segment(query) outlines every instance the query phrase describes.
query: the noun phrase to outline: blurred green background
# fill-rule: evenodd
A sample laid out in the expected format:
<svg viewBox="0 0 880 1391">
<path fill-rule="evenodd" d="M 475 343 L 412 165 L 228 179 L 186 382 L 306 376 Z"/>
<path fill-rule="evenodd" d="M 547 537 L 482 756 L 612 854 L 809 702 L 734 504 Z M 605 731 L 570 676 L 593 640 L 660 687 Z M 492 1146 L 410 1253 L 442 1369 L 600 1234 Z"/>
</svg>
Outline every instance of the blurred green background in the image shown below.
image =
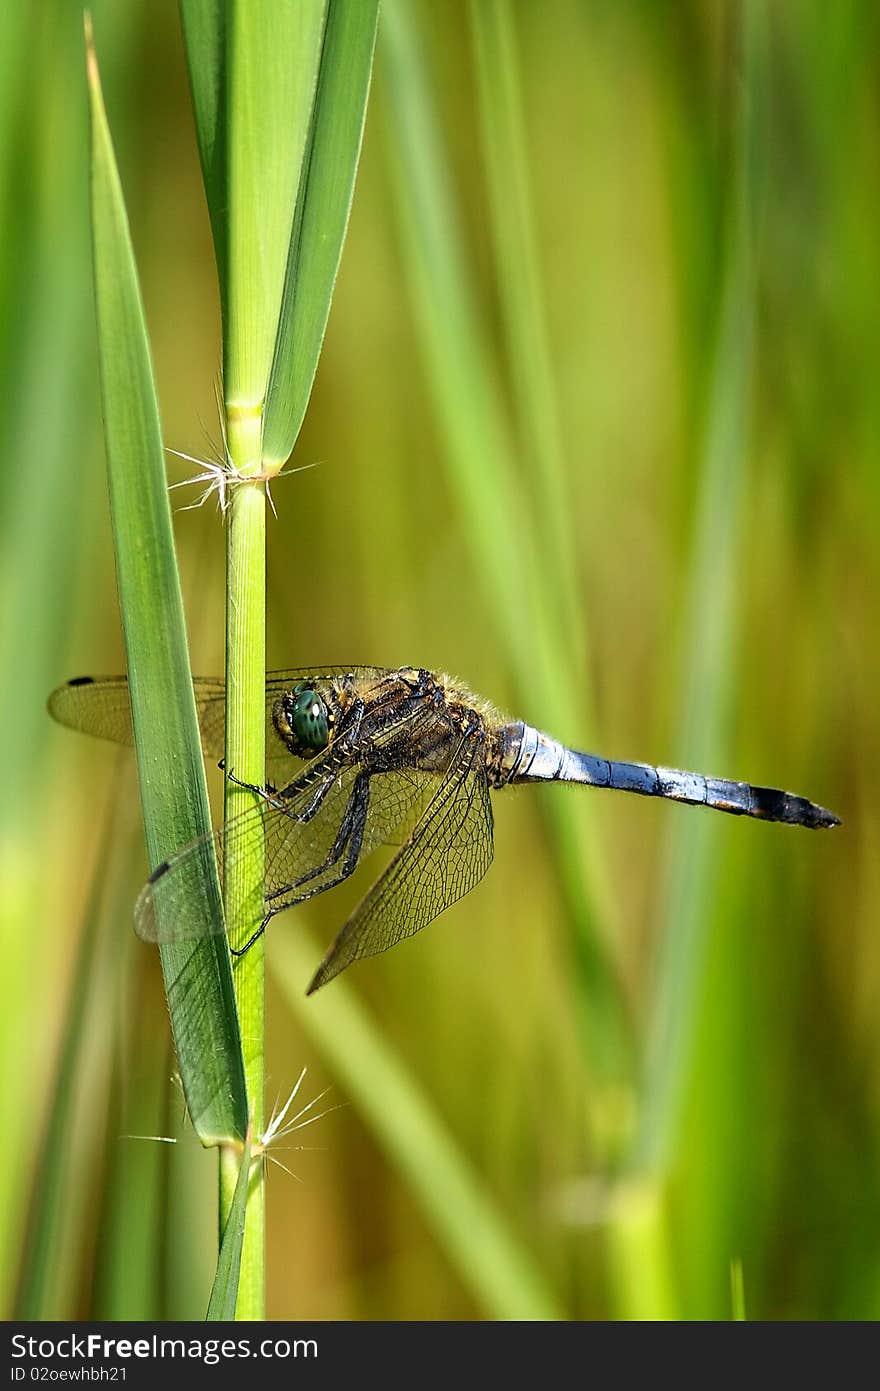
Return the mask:
<svg viewBox="0 0 880 1391">
<path fill-rule="evenodd" d="M 308 1067 L 301 1095 L 325 1112 L 269 1172 L 269 1316 L 280 1318 L 476 1318 L 505 1316 L 507 1269 L 475 1271 L 461 1252 L 440 1171 L 439 1143 L 480 1192 L 533 1285 L 533 1309 L 573 1317 L 732 1317 L 731 1272 L 741 1270 L 747 1318 L 873 1318 L 880 1315 L 880 878 L 877 726 L 880 275 L 880 14 L 871 0 L 788 4 L 387 0 L 349 236 L 312 401 L 293 463 L 316 465 L 277 483 L 269 537 L 270 666 L 412 663 L 454 672 L 502 707 L 578 747 L 791 788 L 837 810 L 844 827 L 824 836 L 579 788 L 520 789 L 496 797 L 496 864 L 479 889 L 413 941 L 347 975 L 382 1045 L 403 1061 L 439 1144 L 403 1160 L 386 1127 L 408 1134 L 406 1099 L 363 1074 L 354 1088 L 308 1022 L 307 977 L 370 875 L 274 921 L 269 935 L 269 1105 Z M 104 476 L 91 296 L 81 9 L 68 0 L 6 5 L 0 61 L 0 369 L 13 431 L 1 480 L 3 772 L 0 811 L 2 1121 L 9 1155 L 0 1187 L 2 1310 L 37 1309 L 43 1317 L 203 1317 L 214 1264 L 215 1161 L 185 1133 L 156 956 L 131 935 L 131 904 L 146 874 L 133 757 L 51 726 L 44 698 L 64 678 L 123 669 Z M 218 428 L 219 306 L 175 5 L 95 0 L 96 41 L 141 275 L 168 446 L 203 456 Z M 174 518 L 196 673 L 223 672 L 223 530 L 212 503 Z M 181 1135 L 175 1148 L 130 1137 Z M 173 482 L 194 471 L 171 457 Z"/>
</svg>

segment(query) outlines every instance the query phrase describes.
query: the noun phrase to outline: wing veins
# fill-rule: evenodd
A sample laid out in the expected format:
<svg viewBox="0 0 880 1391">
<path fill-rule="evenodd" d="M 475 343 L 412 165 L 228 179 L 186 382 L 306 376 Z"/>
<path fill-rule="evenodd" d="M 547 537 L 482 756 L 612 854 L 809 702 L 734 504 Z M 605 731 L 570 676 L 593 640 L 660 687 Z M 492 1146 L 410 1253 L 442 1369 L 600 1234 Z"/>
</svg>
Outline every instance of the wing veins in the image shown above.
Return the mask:
<svg viewBox="0 0 880 1391">
<path fill-rule="evenodd" d="M 492 819 L 485 776 L 477 764 L 482 745 L 475 742 L 468 751 L 464 735 L 442 781 L 407 841 L 340 931 L 309 986 L 309 993 L 320 987 L 357 959 L 383 951 L 404 937 L 413 935 L 469 890 L 483 875 L 492 859 Z M 419 871 L 425 864 L 440 877 L 439 896 L 431 874 L 427 875 L 433 891 L 414 895 L 406 902 L 408 884 L 420 879 Z M 457 843 L 472 817 L 478 795 L 482 804 L 482 834 Z M 400 899 L 405 899 L 408 916 L 388 925 L 387 909 Z M 451 856 L 455 855 L 457 864 L 450 883 Z M 454 818 L 452 836 L 447 835 L 450 819 Z M 445 852 L 438 857 L 436 849 L 445 846 Z"/>
</svg>

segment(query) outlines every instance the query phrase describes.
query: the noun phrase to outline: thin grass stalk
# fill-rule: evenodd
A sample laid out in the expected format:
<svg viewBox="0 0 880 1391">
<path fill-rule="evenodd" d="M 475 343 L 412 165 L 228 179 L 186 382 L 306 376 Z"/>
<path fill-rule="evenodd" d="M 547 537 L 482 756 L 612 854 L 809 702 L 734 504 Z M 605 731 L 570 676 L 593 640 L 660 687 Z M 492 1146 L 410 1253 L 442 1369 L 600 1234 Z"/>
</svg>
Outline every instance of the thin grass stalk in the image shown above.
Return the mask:
<svg viewBox="0 0 880 1391">
<path fill-rule="evenodd" d="M 264 719 L 266 606 L 265 601 L 265 484 L 256 482 L 234 488 L 227 518 L 226 768 L 242 780 L 261 787 L 265 778 L 265 730 Z M 264 937 L 260 937 L 237 962 L 234 975 L 253 1133 L 258 1137 L 264 1129 L 265 986 Z M 265 1205 L 264 1166 L 259 1159 L 252 1164 L 241 1265 L 237 1317 L 248 1321 L 265 1317 Z M 225 868 L 225 913 L 231 944 L 242 947 L 263 915 L 263 845 L 255 845 Z M 227 418 L 227 439 L 231 462 L 242 472 L 252 471 L 260 457 L 260 413 L 228 414 Z M 220 1156 L 220 1233 L 225 1232 L 239 1174 L 241 1152 L 230 1146 Z M 226 779 L 225 821 L 253 806 L 256 795 Z"/>
<path fill-rule="evenodd" d="M 311 389 L 346 226 L 362 132 L 376 24 L 376 0 L 254 0 L 249 5 L 183 0 L 184 24 L 202 164 L 217 253 L 223 324 L 223 369 L 227 460 L 238 479 L 276 473 L 293 448 Z M 226 768 L 242 782 L 261 787 L 265 774 L 263 705 L 265 674 L 265 484 L 254 481 L 233 486 L 227 534 Z M 260 938 L 237 963 L 236 982 L 252 1128 L 258 1140 L 264 1126 L 264 947 Z M 225 862 L 225 911 L 231 945 L 242 948 L 263 915 L 263 848 L 255 846 Z M 265 1306 L 263 1165 L 256 1161 L 250 1179 L 237 1313 L 239 1318 L 262 1318 Z M 226 1231 L 239 1168 L 239 1150 L 231 1145 L 220 1159 L 220 1227 Z M 225 811 L 227 822 L 254 803 L 255 793 L 227 781 Z"/>
</svg>

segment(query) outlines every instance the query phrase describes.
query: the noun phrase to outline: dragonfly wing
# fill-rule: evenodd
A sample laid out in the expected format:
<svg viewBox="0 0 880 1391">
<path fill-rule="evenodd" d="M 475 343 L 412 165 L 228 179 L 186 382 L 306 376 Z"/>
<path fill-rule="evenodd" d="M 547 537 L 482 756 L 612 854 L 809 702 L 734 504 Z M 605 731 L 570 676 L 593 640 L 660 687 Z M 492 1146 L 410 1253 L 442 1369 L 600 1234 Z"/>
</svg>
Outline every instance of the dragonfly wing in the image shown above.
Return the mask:
<svg viewBox="0 0 880 1391">
<path fill-rule="evenodd" d="M 56 689 L 48 699 L 48 711 L 56 721 L 66 727 L 120 744 L 133 745 L 133 736 L 127 676 L 77 678 Z M 322 669 L 308 668 L 274 671 L 267 674 L 265 696 L 267 743 L 267 761 L 273 774 L 281 766 L 302 766 L 278 741 L 272 721 L 272 712 L 275 699 L 307 677 L 328 679 L 349 674 L 358 679 L 371 678 L 377 680 L 390 673 L 385 669 L 341 665 Z M 220 758 L 224 751 L 225 719 L 225 684 L 221 678 L 195 677 L 193 682 L 197 713 L 203 747 L 208 756 Z"/>
<path fill-rule="evenodd" d="M 216 831 L 191 842 L 158 866 L 140 892 L 134 910 L 135 933 L 144 941 L 159 943 L 196 940 L 225 931 L 223 913 L 213 901 L 214 862 L 221 859 L 223 832 Z M 248 819 L 251 845 L 258 845 L 262 824 L 259 808 L 242 814 L 236 821 Z"/>
<path fill-rule="evenodd" d="M 303 680 L 330 680 L 348 676 L 361 680 L 368 678 L 378 679 L 393 674 L 394 669 L 341 664 L 337 665 L 325 665 L 324 666 L 274 670 L 267 673 L 266 680 L 267 704 L 284 692 L 292 689 Z"/>
<path fill-rule="evenodd" d="M 127 677 L 83 677 L 69 681 L 52 692 L 47 703 L 49 714 L 60 724 L 71 729 L 122 744 L 133 745 L 133 737 Z"/>
<path fill-rule="evenodd" d="M 54 690 L 48 701 L 48 711 L 57 722 L 71 729 L 123 745 L 132 745 L 134 741 L 127 676 L 77 678 Z M 219 678 L 195 678 L 193 684 L 202 743 L 207 753 L 219 757 L 223 753 L 225 713 L 225 685 Z"/>
<path fill-rule="evenodd" d="M 230 820 L 225 827 L 182 848 L 154 871 L 137 901 L 134 924 L 139 937 L 152 942 L 192 940 L 219 930 L 216 913 L 208 912 L 203 884 L 210 881 L 208 856 L 215 855 L 223 883 L 263 851 L 264 893 L 256 912 L 273 914 L 331 888 L 355 868 L 360 859 L 377 845 L 387 841 L 425 795 L 430 776 L 407 770 L 367 775 L 359 758 L 346 756 L 331 747 L 302 768 L 297 777 L 277 795 L 259 798 L 255 805 Z M 242 926 L 244 942 L 259 925 L 260 918 Z"/>
<path fill-rule="evenodd" d="M 493 856 L 493 821 L 483 747 L 479 740 L 466 738 L 405 844 L 342 929 L 311 982 L 308 993 L 312 993 L 358 959 L 383 952 L 407 936 L 412 936 L 472 889 L 486 873 Z"/>
<path fill-rule="evenodd" d="M 387 844 L 425 794 L 426 775 L 402 771 L 368 775 L 357 761 L 340 772 L 324 795 L 319 811 L 307 821 L 315 788 L 297 797 L 295 806 L 269 807 L 265 813 L 265 894 L 267 911 L 276 912 L 317 895 L 346 877 L 366 855 L 381 844 Z M 225 849 L 227 864 L 232 849 L 228 835 Z"/>
</svg>

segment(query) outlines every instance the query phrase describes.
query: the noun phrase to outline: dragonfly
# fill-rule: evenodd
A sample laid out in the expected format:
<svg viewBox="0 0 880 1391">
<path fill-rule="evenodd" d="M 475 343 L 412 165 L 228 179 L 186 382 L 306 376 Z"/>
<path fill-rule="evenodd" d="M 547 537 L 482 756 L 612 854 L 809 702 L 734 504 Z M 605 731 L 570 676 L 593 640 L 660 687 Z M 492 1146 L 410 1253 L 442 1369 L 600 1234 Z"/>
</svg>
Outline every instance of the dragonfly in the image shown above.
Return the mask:
<svg viewBox="0 0 880 1391">
<path fill-rule="evenodd" d="M 572 749 L 523 721 L 508 719 L 459 681 L 423 668 L 352 667 L 274 671 L 266 679 L 267 782 L 261 786 L 241 782 L 230 768 L 225 775 L 254 794 L 254 805 L 231 818 L 222 829 L 183 847 L 154 869 L 135 906 L 135 931 L 146 942 L 194 940 L 223 927 L 198 909 L 205 899 L 196 891 L 208 851 L 215 854 L 222 879 L 240 857 L 260 848 L 264 867 L 262 915 L 235 956 L 243 955 L 279 912 L 311 899 L 346 880 L 370 851 L 383 844 L 395 847 L 390 862 L 340 930 L 307 989 L 310 995 L 356 961 L 382 952 L 420 930 L 476 886 L 493 859 L 493 794 L 513 785 L 549 782 L 575 783 L 663 798 L 743 816 L 821 830 L 840 824 L 838 816 L 802 796 L 785 791 L 668 768 L 613 760 Z M 59 687 L 49 698 L 49 712 L 62 725 L 120 743 L 134 743 L 127 679 L 82 677 Z M 222 679 L 194 678 L 194 691 L 202 741 L 207 755 L 223 755 L 226 691 Z"/>
</svg>

